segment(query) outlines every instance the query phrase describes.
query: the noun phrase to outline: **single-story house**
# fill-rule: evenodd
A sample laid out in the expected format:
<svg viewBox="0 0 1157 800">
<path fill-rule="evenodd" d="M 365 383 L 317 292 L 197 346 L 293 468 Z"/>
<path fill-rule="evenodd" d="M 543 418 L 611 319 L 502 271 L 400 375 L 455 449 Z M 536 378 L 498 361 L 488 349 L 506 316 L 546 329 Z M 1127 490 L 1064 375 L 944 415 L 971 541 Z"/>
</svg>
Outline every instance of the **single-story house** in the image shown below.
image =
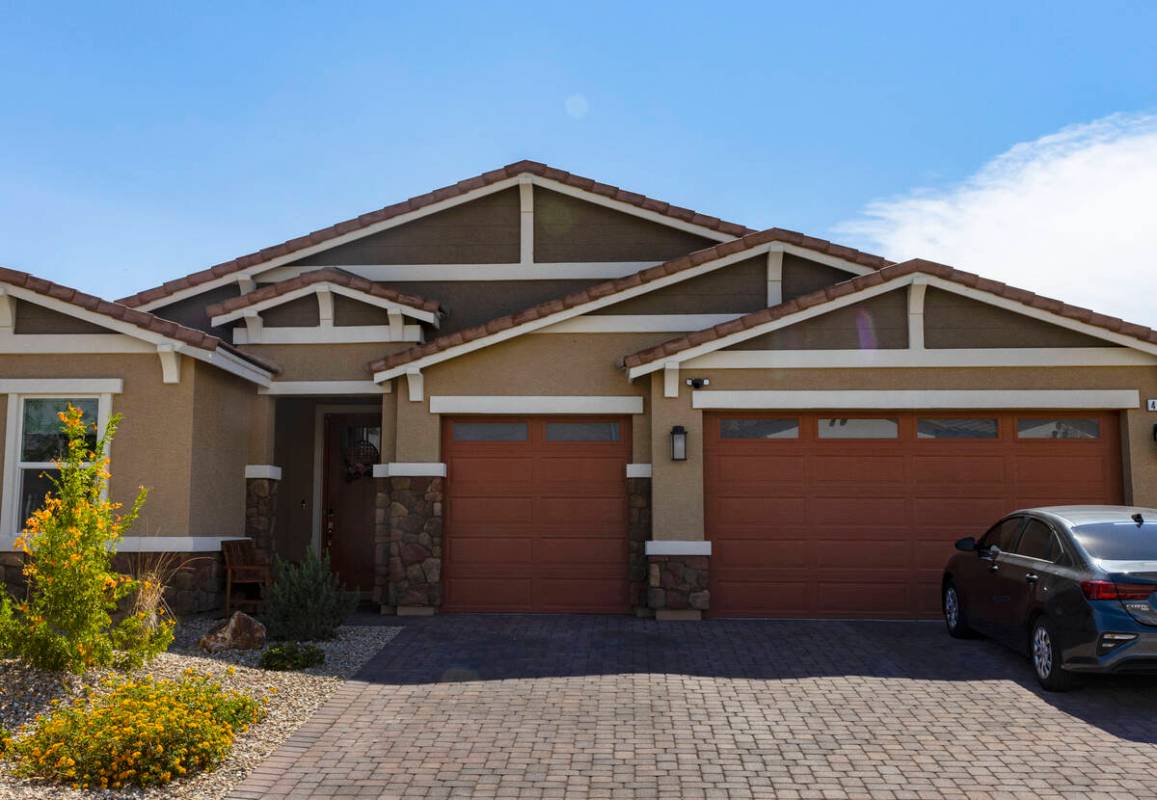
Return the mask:
<svg viewBox="0 0 1157 800">
<path fill-rule="evenodd" d="M 658 616 L 917 617 L 938 613 L 940 572 L 954 542 L 1017 507 L 1062 503 L 1157 503 L 1157 415 L 1157 332 L 922 259 L 898 263 L 777 227 L 759 231 L 525 160 L 110 302 L 17 271 L 0 269 L 0 402 L 4 458 L 0 557 L 10 583 L 18 567 L 11 540 L 42 496 L 53 449 L 54 409 L 71 400 L 100 422 L 119 412 L 125 420 L 112 449 L 113 494 L 122 499 L 148 485 L 149 505 L 122 550 L 215 556 L 223 539 L 244 536 L 283 559 L 326 550 L 341 579 L 390 612 L 652 612 Z M 179 584 L 178 604 L 195 609 L 216 603 L 218 569 Z"/>
</svg>

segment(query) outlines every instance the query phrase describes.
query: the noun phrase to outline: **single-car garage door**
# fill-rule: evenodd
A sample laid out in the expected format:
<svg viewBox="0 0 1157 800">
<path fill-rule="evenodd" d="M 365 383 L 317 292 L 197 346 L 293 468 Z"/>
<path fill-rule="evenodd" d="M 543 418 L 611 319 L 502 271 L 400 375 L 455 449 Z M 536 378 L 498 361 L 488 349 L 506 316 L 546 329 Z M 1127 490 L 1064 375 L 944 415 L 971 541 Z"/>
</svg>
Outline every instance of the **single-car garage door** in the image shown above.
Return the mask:
<svg viewBox="0 0 1157 800">
<path fill-rule="evenodd" d="M 572 612 L 620 613 L 629 610 L 627 525 L 628 517 L 625 470 L 630 454 L 630 426 L 625 418 L 532 417 L 524 418 L 460 418 L 447 420 L 442 433 L 447 466 L 444 607 L 447 611 Z"/>
<path fill-rule="evenodd" d="M 957 537 L 980 534 L 1003 514 L 1018 508 L 1057 504 L 1122 502 L 1117 416 L 1110 413 L 1000 412 L 836 413 L 718 414 L 705 419 L 706 534 L 712 542 L 711 576 L 712 614 L 719 616 L 834 617 L 898 618 L 937 615 L 940 575 Z"/>
</svg>

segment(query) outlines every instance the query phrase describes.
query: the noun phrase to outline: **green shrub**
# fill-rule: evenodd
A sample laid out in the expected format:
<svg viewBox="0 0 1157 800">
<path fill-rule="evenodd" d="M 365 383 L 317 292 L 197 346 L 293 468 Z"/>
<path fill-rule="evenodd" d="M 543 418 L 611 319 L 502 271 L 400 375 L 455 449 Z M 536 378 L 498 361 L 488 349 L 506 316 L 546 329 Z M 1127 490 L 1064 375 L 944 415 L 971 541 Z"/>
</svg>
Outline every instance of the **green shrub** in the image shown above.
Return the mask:
<svg viewBox="0 0 1157 800">
<path fill-rule="evenodd" d="M 12 606 L 2 587 L 0 587 L 0 658 L 5 658 L 14 654 L 14 648 L 11 640 L 15 630 Z"/>
<path fill-rule="evenodd" d="M 12 735 L 5 729 L 0 726 L 0 759 L 10 750 L 12 743 Z"/>
<path fill-rule="evenodd" d="M 129 512 L 119 515 L 120 505 L 106 499 L 109 477 L 107 451 L 120 419 L 114 415 L 101 438 L 94 443 L 80 409 L 70 406 L 58 415 L 68 447 L 56 465 L 60 475 L 50 478 L 53 485 L 41 508 L 32 514 L 15 546 L 26 554 L 23 572 L 27 586 L 27 599 L 16 604 L 12 613 L 0 616 L 0 642 L 6 642 L 8 651 L 35 668 L 80 673 L 94 667 L 133 668 L 167 648 L 172 639 L 172 623 L 149 624 L 142 613 L 131 613 L 115 624 L 112 616 L 121 600 L 141 588 L 139 583 L 111 569 L 116 543 L 135 519 L 147 496 L 142 486 Z"/>
<path fill-rule="evenodd" d="M 278 560 L 276 564 L 276 577 L 266 599 L 264 619 L 269 637 L 273 640 L 308 641 L 333 639 L 337 629 L 356 606 L 357 594 L 344 589 L 330 568 L 328 556 L 317 557 L 310 551 L 299 565 Z"/>
<path fill-rule="evenodd" d="M 259 662 L 259 666 L 264 669 L 278 671 L 300 670 L 319 665 L 324 663 L 325 657 L 324 651 L 315 645 L 309 644 L 302 645 L 295 641 L 271 646 L 262 655 Z"/>
<path fill-rule="evenodd" d="M 236 736 L 263 716 L 262 703 L 243 694 L 224 691 L 217 682 L 190 670 L 180 680 L 116 679 L 35 719 L 29 732 L 10 745 L 16 774 L 82 788 L 120 788 L 131 785 L 144 787 L 165 784 L 177 778 L 216 767 L 228 753 Z"/>
</svg>

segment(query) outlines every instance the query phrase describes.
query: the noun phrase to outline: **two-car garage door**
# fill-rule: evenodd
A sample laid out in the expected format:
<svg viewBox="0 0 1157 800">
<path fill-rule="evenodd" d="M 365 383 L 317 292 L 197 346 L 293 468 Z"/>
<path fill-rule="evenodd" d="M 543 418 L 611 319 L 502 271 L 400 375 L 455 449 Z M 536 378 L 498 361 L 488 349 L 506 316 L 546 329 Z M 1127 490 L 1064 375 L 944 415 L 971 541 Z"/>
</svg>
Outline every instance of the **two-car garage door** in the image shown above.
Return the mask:
<svg viewBox="0 0 1157 800">
<path fill-rule="evenodd" d="M 1117 420 L 1114 414 L 1001 413 L 999 412 L 718 414 L 705 419 L 706 535 L 712 543 L 711 575 L 712 613 L 717 616 L 842 617 L 906 617 L 935 615 L 939 610 L 939 579 L 956 537 L 979 534 L 1002 515 L 1017 508 L 1063 503 L 1118 503 L 1122 500 Z"/>
</svg>

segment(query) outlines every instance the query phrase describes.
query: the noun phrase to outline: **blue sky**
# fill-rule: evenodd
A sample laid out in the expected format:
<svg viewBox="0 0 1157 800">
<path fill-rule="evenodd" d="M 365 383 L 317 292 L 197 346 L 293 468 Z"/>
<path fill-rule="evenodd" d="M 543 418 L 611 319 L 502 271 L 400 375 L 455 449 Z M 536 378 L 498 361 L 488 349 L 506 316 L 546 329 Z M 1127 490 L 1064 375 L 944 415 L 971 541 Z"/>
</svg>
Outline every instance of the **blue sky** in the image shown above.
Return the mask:
<svg viewBox="0 0 1157 800">
<path fill-rule="evenodd" d="M 1157 109 L 1157 3 L 795 3 L 710 6 L 702 3 L 197 3 L 12 3 L 0 2 L 0 262 L 113 298 L 520 158 L 531 158 L 755 227 L 784 226 L 862 246 L 906 247 L 890 208 L 871 205 L 903 198 L 953 198 L 1008 149 L 1118 114 L 1147 116 Z M 923 233 L 928 220 L 904 218 Z"/>
</svg>

